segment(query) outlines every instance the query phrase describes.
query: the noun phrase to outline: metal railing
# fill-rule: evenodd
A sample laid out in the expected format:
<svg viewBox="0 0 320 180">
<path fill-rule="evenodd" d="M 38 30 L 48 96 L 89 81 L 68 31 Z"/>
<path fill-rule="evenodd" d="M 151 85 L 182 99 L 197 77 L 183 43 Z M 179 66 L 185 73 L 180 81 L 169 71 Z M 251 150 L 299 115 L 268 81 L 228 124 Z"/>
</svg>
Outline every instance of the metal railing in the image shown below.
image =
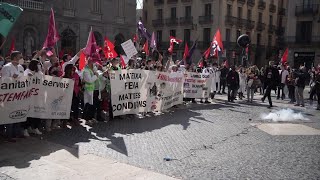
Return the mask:
<svg viewBox="0 0 320 180">
<path fill-rule="evenodd" d="M 276 11 L 276 5 L 274 4 L 270 4 L 269 6 L 269 10 L 271 13 L 275 13 Z"/>
<path fill-rule="evenodd" d="M 169 18 L 165 19 L 165 22 L 167 26 L 177 26 L 179 22 L 178 23 L 178 18 Z"/>
<path fill-rule="evenodd" d="M 187 3 L 192 2 L 192 0 L 181 0 L 182 3 Z"/>
<path fill-rule="evenodd" d="M 152 23 L 153 27 L 160 27 L 164 26 L 164 22 L 163 19 L 155 19 L 157 20 L 152 20 Z"/>
<path fill-rule="evenodd" d="M 154 0 L 154 5 L 156 6 L 163 5 L 164 4 L 164 0 Z"/>
<path fill-rule="evenodd" d="M 319 9 L 319 4 L 308 4 L 310 5 L 296 6 L 295 13 L 296 16 L 306 15 L 310 15 L 315 16 L 317 13 L 318 15 Z"/>
<path fill-rule="evenodd" d="M 178 0 L 167 0 L 167 4 L 173 4 L 178 3 Z"/>
<path fill-rule="evenodd" d="M 63 15 L 69 17 L 75 17 L 75 10 L 73 9 L 64 9 L 63 11 Z"/>
<path fill-rule="evenodd" d="M 29 0 L 19 0 L 18 3 L 19 6 L 24 9 L 40 10 L 44 10 L 44 3 L 39 1 Z"/>
<path fill-rule="evenodd" d="M 193 23 L 193 17 L 191 16 L 189 17 L 180 17 L 180 25 L 192 25 Z"/>
<path fill-rule="evenodd" d="M 264 10 L 266 6 L 266 2 L 262 1 L 264 0 L 259 0 L 258 5 L 258 9 Z"/>
<path fill-rule="evenodd" d="M 261 22 L 258 22 L 257 25 L 256 29 L 259 31 L 261 31 L 265 30 L 265 28 L 266 24 Z"/>
<path fill-rule="evenodd" d="M 309 38 L 305 39 L 301 38 L 303 37 L 295 36 L 286 36 L 285 39 L 286 42 L 289 43 L 293 43 L 308 44 L 312 45 L 316 44 L 320 44 L 320 36 L 310 36 Z"/>
<path fill-rule="evenodd" d="M 282 7 L 280 8 L 278 8 L 278 14 L 284 16 L 286 12 L 286 9 Z"/>
<path fill-rule="evenodd" d="M 249 6 L 253 7 L 255 4 L 255 0 L 247 0 L 247 2 L 248 6 Z"/>
<path fill-rule="evenodd" d="M 271 33 L 275 32 L 276 28 L 275 25 L 269 25 L 268 28 L 268 32 Z"/>
<path fill-rule="evenodd" d="M 237 0 L 237 2 L 241 4 L 245 4 L 246 2 L 246 0 Z"/>
<path fill-rule="evenodd" d="M 205 16 L 199 16 L 199 24 L 212 24 L 213 22 L 213 15 L 209 15 Z"/>
</svg>

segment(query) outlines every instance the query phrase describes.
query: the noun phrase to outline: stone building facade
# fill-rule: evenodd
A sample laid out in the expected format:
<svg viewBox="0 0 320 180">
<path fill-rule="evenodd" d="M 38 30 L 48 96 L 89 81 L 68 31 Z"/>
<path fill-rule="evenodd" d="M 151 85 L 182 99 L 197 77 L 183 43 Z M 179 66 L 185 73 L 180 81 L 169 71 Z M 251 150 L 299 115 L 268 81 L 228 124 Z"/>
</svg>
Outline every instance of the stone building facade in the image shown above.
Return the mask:
<svg viewBox="0 0 320 180">
<path fill-rule="evenodd" d="M 143 19 L 147 27 L 157 34 L 157 38 L 163 50 L 167 49 L 169 45 L 169 36 L 173 35 L 183 40 L 188 43 L 190 47 L 197 38 L 199 42 L 197 48 L 200 52 L 199 55 L 208 48 L 217 29 L 219 28 L 222 35 L 225 51 L 220 57 L 229 59 L 229 63 L 238 65 L 242 63 L 242 49 L 237 46 L 236 42 L 238 37 L 242 34 L 248 34 L 251 39 L 251 45 L 249 49 L 249 64 L 255 64 L 262 66 L 267 64 L 268 59 L 278 60 L 279 49 L 285 49 L 284 35 L 286 18 L 287 0 L 144 0 L 144 6 Z M 183 43 L 176 51 L 177 58 L 182 58 L 184 49 Z"/>
<path fill-rule="evenodd" d="M 54 10 L 57 29 L 61 37 L 60 41 L 58 43 L 58 48 L 59 50 L 63 49 L 65 53 L 75 53 L 86 45 L 87 40 L 90 29 L 92 26 L 98 44 L 102 47 L 104 38 L 105 36 L 114 41 L 118 44 L 132 37 L 135 32 L 136 26 L 136 1 L 132 0 L 0 0 L 0 2 L 6 2 L 17 5 L 24 9 L 18 21 L 8 36 L 7 41 L 3 50 L 3 55 L 9 49 L 12 37 L 16 42 L 16 49 L 26 53 L 31 50 L 31 51 L 36 50 L 41 48 L 45 40 L 47 32 L 51 6 Z"/>
<path fill-rule="evenodd" d="M 286 28 L 287 30 L 285 36 L 286 42 L 288 46 L 289 50 L 288 61 L 291 66 L 296 68 L 302 65 L 306 65 L 308 69 L 313 65 L 318 65 L 320 62 L 320 0 L 289 0 L 288 7 L 288 17 Z"/>
</svg>

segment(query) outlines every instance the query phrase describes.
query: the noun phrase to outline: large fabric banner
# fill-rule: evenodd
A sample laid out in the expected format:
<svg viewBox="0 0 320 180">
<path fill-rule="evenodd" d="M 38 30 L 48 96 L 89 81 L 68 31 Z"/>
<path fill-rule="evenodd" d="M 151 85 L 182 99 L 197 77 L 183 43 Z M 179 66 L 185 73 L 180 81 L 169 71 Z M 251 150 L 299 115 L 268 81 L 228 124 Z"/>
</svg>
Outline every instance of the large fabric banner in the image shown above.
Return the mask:
<svg viewBox="0 0 320 180">
<path fill-rule="evenodd" d="M 183 73 L 170 73 L 158 72 L 143 70 L 123 70 L 119 71 L 110 73 L 111 87 L 111 99 L 112 103 L 113 115 L 116 116 L 127 114 L 136 114 L 141 112 L 160 111 L 167 109 L 175 105 L 182 103 L 183 97 Z"/>
<path fill-rule="evenodd" d="M 212 76 L 208 73 L 194 73 L 189 72 L 185 73 L 184 89 L 183 96 L 186 98 L 208 98 L 210 93 L 210 89 L 212 82 Z"/>
<path fill-rule="evenodd" d="M 22 77 L 17 79 L 7 78 L 1 78 L 0 81 L 0 124 L 7 124 L 21 122 L 26 121 L 26 117 L 30 117 L 48 119 L 70 119 L 70 114 L 73 91 L 74 84 L 73 80 L 69 79 L 59 78 L 50 76 L 38 75 L 30 77 Z"/>
</svg>

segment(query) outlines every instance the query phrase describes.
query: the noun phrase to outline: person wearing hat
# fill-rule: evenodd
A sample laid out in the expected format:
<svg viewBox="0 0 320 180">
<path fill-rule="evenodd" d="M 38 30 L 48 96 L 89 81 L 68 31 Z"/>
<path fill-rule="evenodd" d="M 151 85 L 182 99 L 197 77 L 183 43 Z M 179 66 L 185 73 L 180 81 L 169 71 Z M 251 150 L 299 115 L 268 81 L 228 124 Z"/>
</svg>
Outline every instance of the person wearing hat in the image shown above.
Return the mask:
<svg viewBox="0 0 320 180">
<path fill-rule="evenodd" d="M 94 61 L 91 57 L 87 57 L 87 64 L 83 71 L 84 92 L 84 104 L 83 119 L 88 120 L 92 120 L 92 119 L 94 116 L 94 107 L 93 98 L 94 98 L 95 82 L 97 81 L 98 77 L 98 73 L 94 71 Z"/>
</svg>

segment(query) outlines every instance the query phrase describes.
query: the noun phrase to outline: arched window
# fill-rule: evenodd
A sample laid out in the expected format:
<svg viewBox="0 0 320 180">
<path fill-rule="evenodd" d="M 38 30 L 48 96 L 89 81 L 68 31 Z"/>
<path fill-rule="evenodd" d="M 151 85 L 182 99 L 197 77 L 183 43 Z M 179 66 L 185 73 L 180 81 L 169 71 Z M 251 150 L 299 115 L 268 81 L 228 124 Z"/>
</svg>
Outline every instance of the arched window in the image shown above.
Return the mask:
<svg viewBox="0 0 320 180">
<path fill-rule="evenodd" d="M 62 32 L 61 37 L 61 48 L 65 53 L 70 54 L 68 53 L 75 54 L 76 52 L 76 43 L 77 37 L 75 33 L 69 28 L 68 28 Z"/>
</svg>

